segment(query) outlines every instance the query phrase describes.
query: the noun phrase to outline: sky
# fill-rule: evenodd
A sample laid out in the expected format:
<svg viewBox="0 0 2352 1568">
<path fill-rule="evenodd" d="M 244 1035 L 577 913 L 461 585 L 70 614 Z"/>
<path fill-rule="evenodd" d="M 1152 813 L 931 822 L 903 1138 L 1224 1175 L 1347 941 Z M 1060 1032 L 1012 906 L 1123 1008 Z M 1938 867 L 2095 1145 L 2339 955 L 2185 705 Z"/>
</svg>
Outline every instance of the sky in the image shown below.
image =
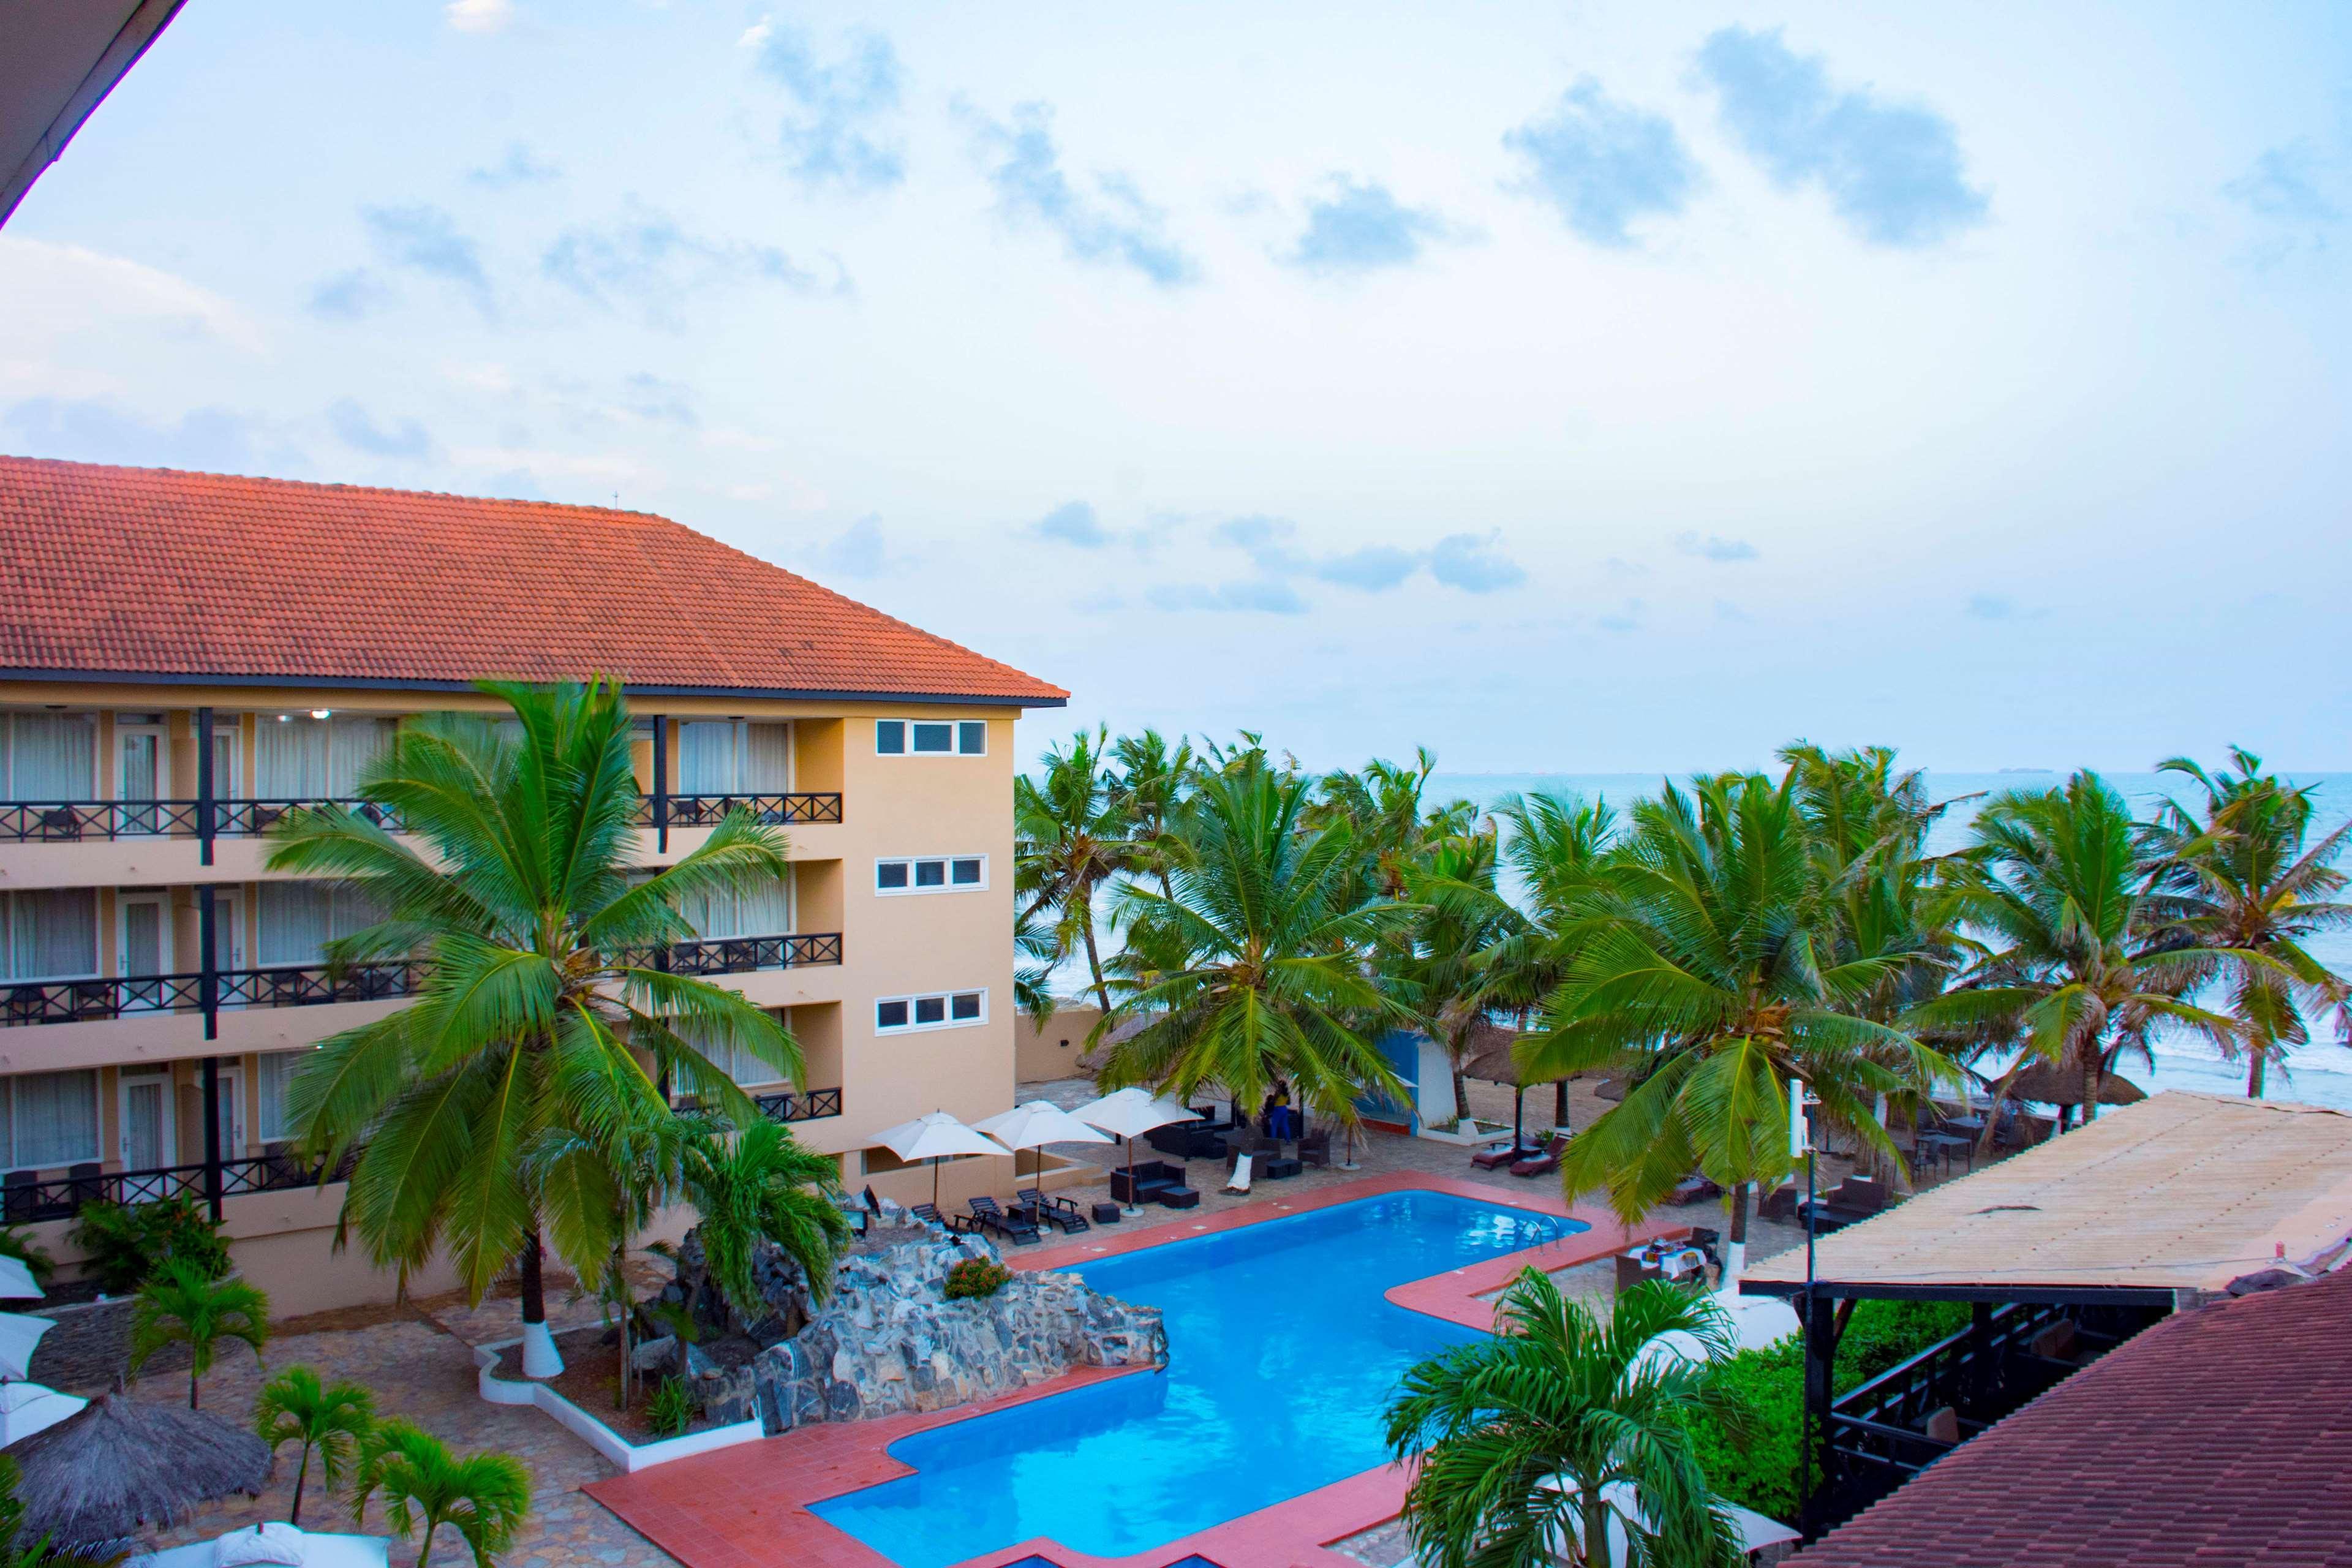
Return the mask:
<svg viewBox="0 0 2352 1568">
<path fill-rule="evenodd" d="M 1070 709 L 1024 723 L 1024 751 L 1095 721 L 1224 737 L 1248 728 L 1319 767 L 1433 747 L 1448 773 L 1656 771 L 1761 764 L 1783 741 L 1891 744 L 1931 768 L 2142 767 L 2238 741 L 2294 769 L 2351 769 L 2352 8 L 2060 5 L 885 6 L 516 0 L 334 5 L 210 0 L 184 11 L 0 232 L 0 450 L 652 510 L 1071 689 Z"/>
</svg>

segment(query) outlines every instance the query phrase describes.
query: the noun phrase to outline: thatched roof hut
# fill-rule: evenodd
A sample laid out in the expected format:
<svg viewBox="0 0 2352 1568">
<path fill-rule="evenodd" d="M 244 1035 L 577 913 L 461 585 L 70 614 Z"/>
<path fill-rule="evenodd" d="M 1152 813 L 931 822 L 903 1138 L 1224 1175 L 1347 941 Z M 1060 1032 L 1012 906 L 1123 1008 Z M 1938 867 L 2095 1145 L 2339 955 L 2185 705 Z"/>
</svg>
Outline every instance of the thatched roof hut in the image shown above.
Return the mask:
<svg viewBox="0 0 2352 1568">
<path fill-rule="evenodd" d="M 109 1393 L 59 1424 L 24 1439 L 8 1449 L 22 1469 L 18 1494 L 29 1535 L 51 1532 L 60 1546 L 88 1546 L 128 1540 L 144 1528 L 177 1524 L 196 1504 L 237 1492 L 259 1494 L 271 1468 L 272 1452 L 258 1436 L 200 1412 Z"/>
<path fill-rule="evenodd" d="M 2078 1064 L 2061 1065 L 2039 1059 L 2015 1070 L 2009 1079 L 2011 1098 L 2062 1107 L 2079 1106 L 2084 1102 L 2084 1074 Z M 2111 1073 L 2101 1077 L 2099 1103 L 2105 1106 L 2125 1106 L 2147 1100 L 2146 1091 L 2128 1080 Z"/>
<path fill-rule="evenodd" d="M 1486 1081 L 1519 1087 L 1522 1083 L 1513 1052 L 1519 1036 L 1517 1030 L 1483 1019 L 1473 1025 L 1463 1063 L 1464 1076 Z"/>
</svg>

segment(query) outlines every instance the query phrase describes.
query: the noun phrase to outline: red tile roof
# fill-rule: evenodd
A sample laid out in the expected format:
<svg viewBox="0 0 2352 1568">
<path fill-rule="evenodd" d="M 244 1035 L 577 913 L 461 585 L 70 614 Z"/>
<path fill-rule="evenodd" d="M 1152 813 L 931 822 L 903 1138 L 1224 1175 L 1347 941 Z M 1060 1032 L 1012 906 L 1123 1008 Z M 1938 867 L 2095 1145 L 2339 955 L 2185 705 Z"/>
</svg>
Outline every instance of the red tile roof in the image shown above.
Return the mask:
<svg viewBox="0 0 2352 1568">
<path fill-rule="evenodd" d="M 1791 1560 L 1796 1568 L 2063 1568 L 2119 1563 L 2133 1568 L 2270 1568 L 2352 1561 L 2352 1268 L 2316 1280 L 2185 1312 L 2156 1325 L 1956 1450 L 1896 1492 Z"/>
<path fill-rule="evenodd" d="M 656 515 L 603 509 L 0 456 L 0 672 L 444 686 L 492 676 L 544 680 L 605 673 L 640 689 L 817 696 L 968 700 L 1057 706 L 1068 693 Z"/>
</svg>

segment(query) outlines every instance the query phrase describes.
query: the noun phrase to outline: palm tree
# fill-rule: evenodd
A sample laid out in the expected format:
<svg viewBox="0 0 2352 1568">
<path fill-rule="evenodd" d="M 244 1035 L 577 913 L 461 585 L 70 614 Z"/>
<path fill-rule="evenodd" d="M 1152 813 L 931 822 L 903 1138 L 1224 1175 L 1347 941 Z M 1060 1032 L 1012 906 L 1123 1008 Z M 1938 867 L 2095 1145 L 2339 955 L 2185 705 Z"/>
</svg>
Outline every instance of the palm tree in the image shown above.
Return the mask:
<svg viewBox="0 0 2352 1568">
<path fill-rule="evenodd" d="M 268 1299 L 262 1290 L 236 1278 L 215 1279 L 196 1263 L 176 1258 L 166 1262 L 163 1275 L 141 1289 L 134 1312 L 129 1367 L 133 1373 L 154 1353 L 170 1344 L 186 1344 L 190 1349 L 189 1397 L 191 1410 L 198 1409 L 200 1380 L 211 1368 L 224 1341 L 246 1342 L 258 1356 L 268 1337 Z"/>
<path fill-rule="evenodd" d="M 1696 1167 L 1729 1194 L 1727 1277 L 1744 1263 L 1749 1183 L 1776 1182 L 1789 1169 L 1786 1082 L 1801 1078 L 1822 1105 L 1826 1121 L 1892 1157 L 1893 1144 L 1873 1113 L 1877 1094 L 1922 1091 L 1956 1069 L 1908 1035 L 1856 1012 L 1898 962 L 1872 954 L 1838 962 L 1827 934 L 1826 905 L 1837 888 L 1822 888 L 1791 789 L 1754 775 L 1718 775 L 1634 806 L 1634 831 L 1576 922 L 1565 975 L 1518 1047 L 1524 1076 L 1544 1079 L 1610 1066 L 1633 1076 L 1624 1097 L 1569 1145 L 1561 1169 L 1570 1194 L 1603 1188 L 1628 1219 L 1647 1212 Z"/>
<path fill-rule="evenodd" d="M 1523 1029 L 1530 1016 L 1560 983 L 1580 942 L 1580 923 L 1613 860 L 1618 837 L 1618 814 L 1603 800 L 1587 801 L 1580 795 L 1542 793 L 1502 796 L 1494 808 L 1498 826 L 1506 831 L 1501 854 L 1522 886 L 1528 907 L 1519 929 L 1500 937 L 1481 958 L 1489 1005 L 1515 1016 Z M 1555 1129 L 1568 1127 L 1568 1082 L 1564 1078 L 1555 1082 Z"/>
<path fill-rule="evenodd" d="M 1136 847 L 1135 869 L 1155 878 L 1164 894 L 1171 890 L 1168 876 L 1171 860 L 1182 853 L 1182 840 L 1177 826 L 1185 807 L 1197 763 L 1189 741 L 1181 737 L 1171 745 L 1157 730 L 1147 728 L 1138 734 L 1119 736 L 1111 745 L 1109 755 L 1119 770 L 1112 786 L 1115 805 L 1128 822 L 1127 838 Z"/>
<path fill-rule="evenodd" d="M 831 1289 L 835 1262 L 852 1235 L 848 1218 L 830 1195 L 842 1188 L 836 1160 L 802 1148 L 782 1124 L 762 1121 L 746 1128 L 730 1142 L 706 1136 L 689 1144 L 686 1153 L 685 1188 L 698 1215 L 703 1249 L 711 1275 L 730 1304 L 750 1323 L 769 1315 L 771 1309 L 760 1292 L 753 1266 L 760 1243 L 772 1241 L 803 1268 L 812 1300 L 822 1303 Z"/>
<path fill-rule="evenodd" d="M 1081 731 L 1073 736 L 1067 751 L 1050 750 L 1042 761 L 1042 777 L 1017 776 L 1014 786 L 1017 910 L 1026 915 L 1052 910 L 1060 949 L 1066 953 L 1074 942 L 1082 943 L 1097 1004 L 1107 1012 L 1112 1006 L 1097 944 L 1094 901 L 1105 884 L 1137 864 L 1140 851 L 1102 760 L 1108 730 L 1099 728 L 1092 735 Z"/>
<path fill-rule="evenodd" d="M 338 878 L 371 895 L 385 918 L 330 949 L 337 963 L 413 952 L 429 963 L 420 999 L 401 1011 L 324 1040 L 290 1088 L 289 1110 L 305 1152 L 333 1166 L 363 1140 L 338 1224 L 338 1246 L 356 1230 L 373 1262 L 407 1276 L 446 1247 L 471 1300 L 519 1266 L 527 1368 L 536 1376 L 562 1370 L 546 1326 L 542 1258 L 549 1242 L 593 1289 L 613 1252 L 614 1175 L 598 1151 L 607 1137 L 663 1113 L 672 1080 L 733 1121 L 757 1118 L 748 1097 L 687 1038 L 743 1051 L 794 1079 L 803 1070 L 799 1047 L 775 1018 L 733 992 L 661 965 L 669 944 L 695 934 L 680 905 L 713 891 L 753 891 L 790 874 L 782 835 L 732 812 L 693 853 L 646 879 L 632 874 L 639 795 L 630 763 L 632 722 L 617 686 L 482 684 L 513 711 L 510 727 L 449 713 L 412 721 L 361 778 L 360 795 L 406 824 L 408 837 L 394 837 L 363 814 L 331 806 L 289 816 L 270 868 Z M 554 1135 L 572 1138 L 562 1158 L 532 1157 Z"/>
<path fill-rule="evenodd" d="M 436 1531 L 445 1523 L 455 1528 L 469 1547 L 479 1568 L 495 1568 L 495 1554 L 507 1549 L 530 1509 L 531 1481 L 529 1470 L 512 1455 L 486 1451 L 457 1458 L 445 1443 L 407 1421 L 395 1419 L 377 1426 L 365 1445 L 353 1499 L 353 1522 L 362 1520 L 368 1503 L 380 1491 L 384 1494 L 388 1521 L 404 1539 L 422 1526 L 416 1568 L 428 1568 Z"/>
<path fill-rule="evenodd" d="M 1366 967 L 1373 942 L 1412 912 L 1381 901 L 1358 906 L 1341 900 L 1356 848 L 1345 826 L 1304 827 L 1308 781 L 1271 768 L 1261 759 L 1202 779 L 1192 816 L 1187 856 L 1172 871 L 1172 895 L 1129 884 L 1121 888 L 1119 911 L 1143 963 L 1124 984 L 1125 994 L 1096 1026 L 1090 1045 L 1131 1016 L 1148 1020 L 1113 1047 L 1097 1081 L 1106 1089 L 1142 1083 L 1184 1097 L 1213 1084 L 1244 1104 L 1255 1104 L 1277 1079 L 1289 1081 L 1302 1103 L 1354 1128 L 1360 1093 L 1402 1099 L 1403 1086 L 1373 1041 L 1382 1028 L 1413 1025 L 1413 1015 L 1382 989 Z"/>
<path fill-rule="evenodd" d="M 1439 840 L 1426 847 L 1404 875 L 1413 913 L 1401 930 L 1402 942 L 1382 946 L 1380 961 L 1392 994 L 1413 1007 L 1450 1060 L 1454 1103 L 1460 1114 L 1468 1114 L 1463 1066 L 1476 1030 L 1494 1001 L 1487 957 L 1498 944 L 1526 930 L 1528 921 L 1496 889 L 1497 840 L 1491 830 Z"/>
<path fill-rule="evenodd" d="M 1476 809 L 1471 802 L 1456 800 L 1424 808 L 1427 781 L 1437 765 L 1434 754 L 1423 746 L 1410 766 L 1375 758 L 1360 773 L 1339 769 L 1325 775 L 1317 785 L 1317 797 L 1306 818 L 1310 826 L 1345 825 L 1357 849 L 1358 862 L 1350 870 L 1360 882 L 1342 896 L 1355 900 L 1404 897 L 1411 867 L 1424 846 L 1434 839 L 1468 833 L 1475 821 Z"/>
<path fill-rule="evenodd" d="M 2248 1066 L 2247 1095 L 2261 1099 L 2268 1066 L 2309 1040 L 2305 1012 L 2333 1007 L 2346 1025 L 2352 987 L 2308 951 L 2310 937 L 2352 927 L 2352 906 L 2336 900 L 2347 878 L 2333 865 L 2352 828 L 2348 820 L 2305 847 L 2313 814 L 2309 793 L 2263 773 L 2261 759 L 2239 747 L 2231 750 L 2236 771 L 2211 774 L 2189 758 L 2169 758 L 2158 767 L 2195 778 L 2207 795 L 2200 820 L 2171 802 L 2159 812 L 2160 866 L 2151 905 L 2165 935 L 2222 953 L 2260 953 L 2266 963 L 2225 955 L 2189 966 L 2200 984 L 2219 979 L 2226 985 Z"/>
<path fill-rule="evenodd" d="M 1543 1568 L 1556 1563 L 1610 1568 L 1612 1531 L 1624 1540 L 1630 1564 L 1737 1564 L 1740 1537 L 1711 1493 L 1685 1422 L 1703 1415 L 1744 1436 L 1746 1406 L 1721 1391 L 1702 1365 L 1677 1353 L 1646 1349 L 1663 1332 L 1689 1333 L 1711 1360 L 1734 1347 L 1720 1307 L 1664 1282 L 1645 1282 L 1620 1294 L 1606 1323 L 1531 1267 L 1513 1284 L 1499 1305 L 1497 1330 L 1409 1370 L 1388 1412 L 1387 1440 L 1398 1462 L 1420 1459 L 1402 1510 L 1418 1562 L 1437 1568 Z"/>
<path fill-rule="evenodd" d="M 299 1445 L 299 1458 L 289 1522 L 298 1527 L 310 1464 L 314 1452 L 319 1456 L 324 1485 L 331 1491 L 357 1459 L 363 1441 L 373 1427 L 373 1394 L 362 1384 L 347 1381 L 324 1385 L 314 1368 L 299 1365 L 289 1368 L 263 1384 L 257 1396 L 254 1417 L 256 1432 L 275 1451 L 289 1441 Z"/>
<path fill-rule="evenodd" d="M 2142 847 L 2143 830 L 2122 798 L 2096 774 L 2084 771 L 2058 788 L 2006 792 L 1989 802 L 1976 819 L 1971 850 L 1954 868 L 1956 906 L 1981 954 L 1952 989 L 1913 1008 L 1906 1021 L 1915 1027 L 1960 1034 L 1986 1045 L 2016 1045 L 2083 1079 L 2084 1118 L 2095 1117 L 2104 1077 L 2121 1050 L 2145 1043 L 2155 1026 L 2168 1022 L 2203 1035 L 2227 1052 L 2238 1043 L 2235 1022 L 2180 1000 L 2201 966 L 2231 961 L 2268 968 L 2271 957 L 2240 949 L 2205 948 L 2189 954 L 2146 940 L 2154 906 L 2144 904 L 2153 865 Z"/>
</svg>

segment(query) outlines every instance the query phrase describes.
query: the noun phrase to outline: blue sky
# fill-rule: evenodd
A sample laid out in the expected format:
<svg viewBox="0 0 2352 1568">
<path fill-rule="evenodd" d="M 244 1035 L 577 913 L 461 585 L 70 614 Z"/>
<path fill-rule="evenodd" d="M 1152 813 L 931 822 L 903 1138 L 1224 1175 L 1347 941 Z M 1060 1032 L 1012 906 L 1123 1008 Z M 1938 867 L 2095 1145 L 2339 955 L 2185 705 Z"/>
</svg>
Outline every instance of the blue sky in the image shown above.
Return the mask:
<svg viewBox="0 0 2352 1568">
<path fill-rule="evenodd" d="M 360 7 L 218 2 L 189 8 L 0 234 L 0 450 L 632 506 L 659 511 L 1073 688 L 1072 711 L 1027 726 L 1033 746 L 1081 718 L 1218 733 L 1255 727 L 1318 765 L 1433 744 L 1450 771 L 1645 770 L 1756 763 L 1783 739 L 1891 742 L 1936 767 L 2147 763 L 2238 739 L 2294 767 L 2352 767 L 2352 637 L 2343 607 L 2352 463 L 2352 15 L 2340 8 L 1680 6 L 871 8 L 484 0 Z"/>
</svg>

